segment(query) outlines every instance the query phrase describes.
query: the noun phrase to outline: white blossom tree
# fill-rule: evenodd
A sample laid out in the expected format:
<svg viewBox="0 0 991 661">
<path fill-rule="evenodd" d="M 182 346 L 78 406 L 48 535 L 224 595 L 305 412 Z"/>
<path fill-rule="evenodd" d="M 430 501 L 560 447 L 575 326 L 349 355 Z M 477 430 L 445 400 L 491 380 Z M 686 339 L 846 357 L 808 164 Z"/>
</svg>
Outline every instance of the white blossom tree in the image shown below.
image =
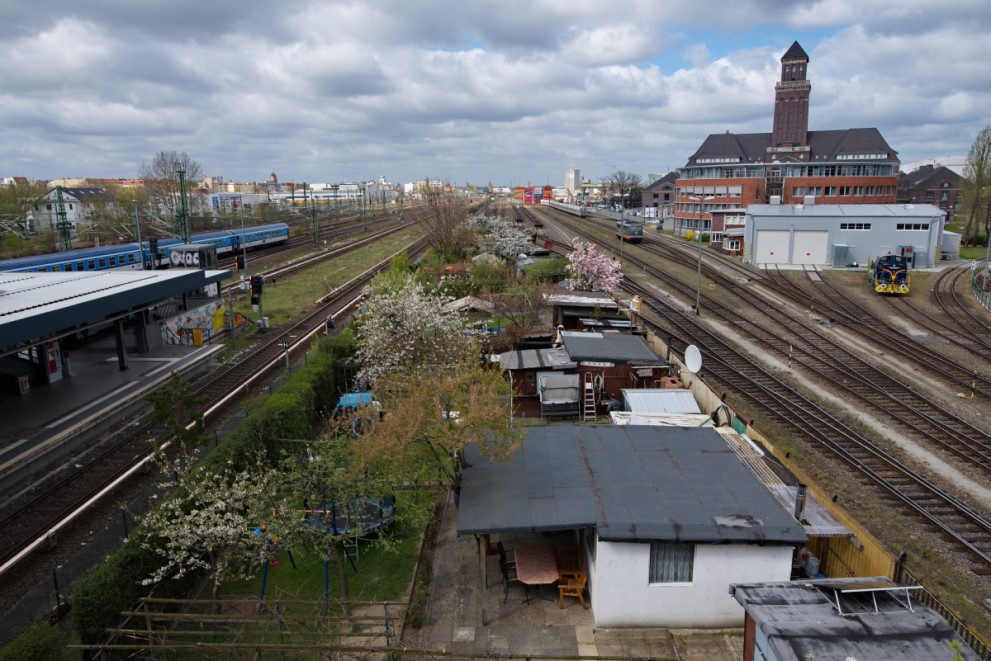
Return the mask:
<svg viewBox="0 0 991 661">
<path fill-rule="evenodd" d="M 273 519 L 273 510 L 280 506 L 270 497 L 278 491 L 280 473 L 260 463 L 244 471 L 236 472 L 229 468 L 221 472 L 194 470 L 185 475 L 178 462 L 165 471 L 172 477 L 160 486 L 176 491 L 150 512 L 144 521 L 146 534 L 141 545 L 161 556 L 162 564 L 143 584 L 149 585 L 165 578 L 181 578 L 190 572 L 207 571 L 212 575 L 214 600 L 219 598 L 221 586 L 232 577 L 247 574 L 248 568 L 264 560 L 268 552 L 268 540 L 254 531 Z"/>
<path fill-rule="evenodd" d="M 514 258 L 521 254 L 529 253 L 533 247 L 530 235 L 503 217 L 496 215 L 474 214 L 468 218 L 468 227 L 484 238 L 483 243 L 490 250 L 501 257 Z"/>
<path fill-rule="evenodd" d="M 431 365 L 445 365 L 467 361 L 475 354 L 475 340 L 465 333 L 466 321 L 463 313 L 442 311 L 449 298 L 431 294 L 408 273 L 391 273 L 386 277 L 375 279 L 367 291 L 357 328 L 357 358 L 361 366 L 359 377 L 373 383 L 385 373 L 409 371 Z"/>
<path fill-rule="evenodd" d="M 571 290 L 612 292 L 618 290 L 623 276 L 621 267 L 618 261 L 598 252 L 593 244 L 580 241 L 576 241 L 572 253 L 568 256 L 569 262 L 567 268 L 570 278 L 569 286 Z"/>
</svg>

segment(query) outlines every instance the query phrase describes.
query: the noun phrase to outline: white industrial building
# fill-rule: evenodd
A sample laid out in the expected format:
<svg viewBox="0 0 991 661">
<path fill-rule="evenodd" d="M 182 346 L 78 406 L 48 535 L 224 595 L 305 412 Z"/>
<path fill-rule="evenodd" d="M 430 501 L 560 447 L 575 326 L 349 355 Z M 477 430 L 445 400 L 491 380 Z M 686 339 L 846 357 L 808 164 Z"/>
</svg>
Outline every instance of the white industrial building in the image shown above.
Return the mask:
<svg viewBox="0 0 991 661">
<path fill-rule="evenodd" d="M 744 233 L 746 262 L 757 265 L 784 264 L 827 266 L 865 265 L 880 255 L 895 253 L 905 255 L 911 268 L 923 268 L 933 266 L 941 260 L 945 213 L 933 205 L 819 205 L 806 203 L 801 205 L 783 204 L 768 204 L 752 205 L 746 209 Z"/>
</svg>

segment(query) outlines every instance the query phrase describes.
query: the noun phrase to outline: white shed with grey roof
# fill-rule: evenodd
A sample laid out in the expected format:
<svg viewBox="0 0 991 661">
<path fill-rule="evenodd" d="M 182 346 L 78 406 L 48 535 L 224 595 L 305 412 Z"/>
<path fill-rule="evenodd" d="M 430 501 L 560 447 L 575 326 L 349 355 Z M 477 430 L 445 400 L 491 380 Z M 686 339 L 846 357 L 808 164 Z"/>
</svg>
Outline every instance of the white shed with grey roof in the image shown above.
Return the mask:
<svg viewBox="0 0 991 661">
<path fill-rule="evenodd" d="M 881 255 L 893 253 L 905 255 L 911 268 L 923 268 L 935 265 L 941 260 L 945 213 L 933 205 L 820 205 L 807 203 L 798 205 L 767 204 L 751 205 L 746 210 L 744 235 L 745 243 L 745 261 L 756 265 L 789 264 L 842 267 L 855 265 L 864 266 Z"/>
</svg>

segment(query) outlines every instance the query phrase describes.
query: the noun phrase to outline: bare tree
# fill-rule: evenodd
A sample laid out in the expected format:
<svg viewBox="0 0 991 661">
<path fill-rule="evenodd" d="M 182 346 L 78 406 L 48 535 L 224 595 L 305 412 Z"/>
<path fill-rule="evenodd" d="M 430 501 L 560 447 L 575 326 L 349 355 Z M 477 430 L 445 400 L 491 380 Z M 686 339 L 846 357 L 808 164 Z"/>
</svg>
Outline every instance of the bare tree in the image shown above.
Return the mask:
<svg viewBox="0 0 991 661">
<path fill-rule="evenodd" d="M 148 194 L 165 214 L 174 214 L 179 206 L 179 186 L 177 176 L 178 170 L 183 170 L 186 182 L 195 182 L 201 179 L 203 175 L 200 164 L 194 160 L 185 152 L 177 152 L 173 150 L 164 150 L 157 153 L 152 160 L 151 164 L 142 163 L 139 169 L 139 177 L 143 179 Z"/>
<path fill-rule="evenodd" d="M 443 192 L 429 190 L 429 180 L 423 195 L 429 211 L 421 222 L 426 232 L 433 237 L 433 248 L 448 259 L 459 259 L 467 257 L 473 244 L 472 232 L 468 229 L 466 223 L 468 212 L 468 206 L 464 201 Z"/>
<path fill-rule="evenodd" d="M 622 170 L 619 170 L 606 176 L 604 182 L 612 197 L 618 203 L 625 207 L 630 205 L 641 188 L 641 179 L 639 175 Z"/>
<path fill-rule="evenodd" d="M 964 241 L 969 244 L 976 242 L 979 230 L 982 224 L 986 233 L 991 230 L 991 126 L 987 126 L 979 132 L 968 153 L 966 165 L 962 182 L 963 206 L 967 213 L 967 220 L 962 232 Z"/>
</svg>

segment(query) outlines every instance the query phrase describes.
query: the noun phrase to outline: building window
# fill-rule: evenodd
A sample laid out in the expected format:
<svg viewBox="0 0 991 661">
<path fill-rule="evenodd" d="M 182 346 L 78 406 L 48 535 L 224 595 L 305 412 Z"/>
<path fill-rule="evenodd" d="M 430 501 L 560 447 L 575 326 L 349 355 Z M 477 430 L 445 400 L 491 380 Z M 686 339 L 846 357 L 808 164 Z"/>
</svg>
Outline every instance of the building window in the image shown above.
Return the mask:
<svg viewBox="0 0 991 661">
<path fill-rule="evenodd" d="M 867 231 L 871 230 L 871 223 L 840 223 L 840 230 L 860 230 Z"/>
<path fill-rule="evenodd" d="M 822 193 L 822 187 L 818 186 L 810 186 L 808 189 L 808 196 L 819 197 Z"/>
<path fill-rule="evenodd" d="M 805 186 L 796 186 L 792 188 L 792 197 L 803 197 L 805 194 Z"/>
<path fill-rule="evenodd" d="M 854 189 L 854 195 L 857 196 L 863 196 L 864 188 L 863 186 L 856 186 Z"/>
<path fill-rule="evenodd" d="M 735 251 L 739 251 L 741 248 L 741 243 L 738 239 L 736 240 L 730 240 L 726 242 L 724 246 L 726 250 Z"/>
<path fill-rule="evenodd" d="M 695 549 L 694 544 L 673 542 L 652 542 L 650 546 L 649 583 L 687 583 L 693 580 L 694 553 Z"/>
<path fill-rule="evenodd" d="M 824 189 L 824 196 L 835 196 L 837 193 L 837 186 L 826 186 Z"/>
<path fill-rule="evenodd" d="M 850 196 L 851 194 L 851 187 L 849 186 L 841 186 L 840 189 L 840 196 Z"/>
<path fill-rule="evenodd" d="M 929 231 L 929 223 L 898 223 L 896 227 L 896 231 Z"/>
<path fill-rule="evenodd" d="M 874 186 L 867 186 L 866 189 L 866 195 L 869 196 L 873 196 L 874 194 Z"/>
</svg>

